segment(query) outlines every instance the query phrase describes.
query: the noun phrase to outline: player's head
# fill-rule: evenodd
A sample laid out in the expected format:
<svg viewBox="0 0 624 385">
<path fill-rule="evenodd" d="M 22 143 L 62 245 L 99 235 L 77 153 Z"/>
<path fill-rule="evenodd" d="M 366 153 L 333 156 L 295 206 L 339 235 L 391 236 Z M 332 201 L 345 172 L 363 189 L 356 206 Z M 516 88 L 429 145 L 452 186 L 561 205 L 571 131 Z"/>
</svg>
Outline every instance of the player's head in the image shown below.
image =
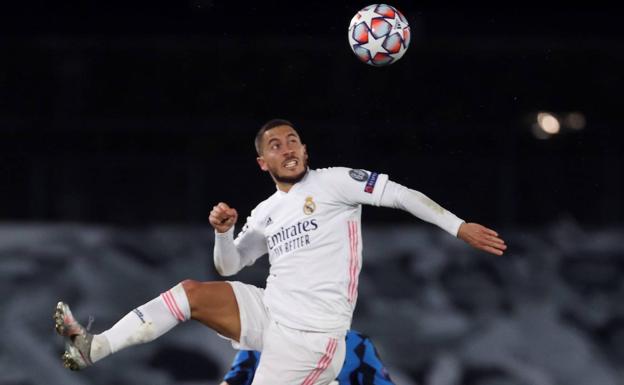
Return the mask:
<svg viewBox="0 0 624 385">
<path fill-rule="evenodd" d="M 308 156 L 306 146 L 302 143 L 300 138 L 292 123 L 282 119 L 273 119 L 264 124 L 256 134 L 255 143 L 256 150 L 258 155 L 257 160 L 261 169 L 270 173 L 270 174 L 277 184 L 294 184 L 301 180 L 307 171 L 308 163 Z"/>
</svg>

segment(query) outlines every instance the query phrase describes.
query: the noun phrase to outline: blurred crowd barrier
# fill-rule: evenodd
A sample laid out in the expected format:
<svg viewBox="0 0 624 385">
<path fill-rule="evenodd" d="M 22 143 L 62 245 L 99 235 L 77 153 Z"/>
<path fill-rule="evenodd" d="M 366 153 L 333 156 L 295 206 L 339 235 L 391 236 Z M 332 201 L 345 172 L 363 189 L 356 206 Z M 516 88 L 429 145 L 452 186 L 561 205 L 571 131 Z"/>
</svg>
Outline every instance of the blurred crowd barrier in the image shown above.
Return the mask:
<svg viewBox="0 0 624 385">
<path fill-rule="evenodd" d="M 397 385 L 624 385 L 624 228 L 585 229 L 572 222 L 563 222 L 531 229 L 499 229 L 510 248 L 503 258 L 477 252 L 433 226 L 364 225 L 364 261 L 353 328 L 371 336 Z M 109 327 L 131 309 L 150 300 L 183 279 L 220 280 L 212 264 L 213 231 L 208 227 L 168 227 L 120 228 L 89 225 L 61 225 L 6 224 L 0 225 L 0 269 L 2 340 L 0 344 L 0 385 L 61 385 L 219 384 L 235 353 L 229 343 L 201 325 L 191 322 L 176 328 L 154 342 L 120 352 L 77 374 L 61 367 L 62 339 L 54 333 L 52 314 L 57 300 L 68 301 L 78 319 L 86 323 L 93 316 L 92 331 L 99 332 Z M 269 266 L 265 257 L 233 278 L 263 286 Z"/>
</svg>

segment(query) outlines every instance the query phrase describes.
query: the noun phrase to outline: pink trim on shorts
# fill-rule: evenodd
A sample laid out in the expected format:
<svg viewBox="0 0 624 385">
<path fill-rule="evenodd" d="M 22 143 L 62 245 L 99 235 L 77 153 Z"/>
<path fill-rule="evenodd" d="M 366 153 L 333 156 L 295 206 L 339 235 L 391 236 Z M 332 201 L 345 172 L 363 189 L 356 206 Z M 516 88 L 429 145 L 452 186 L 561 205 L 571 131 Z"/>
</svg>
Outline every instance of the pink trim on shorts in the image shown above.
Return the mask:
<svg viewBox="0 0 624 385">
<path fill-rule="evenodd" d="M 326 347 L 326 351 L 317 364 L 316 368 L 308 375 L 301 385 L 313 385 L 314 383 L 327 368 L 331 362 L 335 353 L 337 345 L 338 339 L 331 338 L 328 343 Z"/>
<path fill-rule="evenodd" d="M 348 295 L 348 299 L 349 303 L 354 303 L 357 295 L 358 279 L 358 266 L 359 262 L 358 249 L 358 226 L 357 221 L 348 221 L 349 229 L 349 240 L 350 248 L 349 269 L 350 279 L 349 277 Z"/>
</svg>

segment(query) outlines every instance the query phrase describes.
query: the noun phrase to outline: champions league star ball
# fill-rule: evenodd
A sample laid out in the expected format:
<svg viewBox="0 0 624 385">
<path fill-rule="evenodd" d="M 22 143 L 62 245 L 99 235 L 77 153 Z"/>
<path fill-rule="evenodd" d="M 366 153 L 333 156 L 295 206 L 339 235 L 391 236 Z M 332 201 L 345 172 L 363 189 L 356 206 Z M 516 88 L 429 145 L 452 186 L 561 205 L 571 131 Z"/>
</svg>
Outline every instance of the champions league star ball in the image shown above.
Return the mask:
<svg viewBox="0 0 624 385">
<path fill-rule="evenodd" d="M 349 26 L 348 37 L 350 46 L 355 54 L 361 61 L 374 66 L 384 66 L 394 63 L 402 57 L 409 46 L 411 35 L 410 28 L 406 18 L 394 7 L 384 4 L 374 4 L 361 9 L 352 19 Z"/>
</svg>

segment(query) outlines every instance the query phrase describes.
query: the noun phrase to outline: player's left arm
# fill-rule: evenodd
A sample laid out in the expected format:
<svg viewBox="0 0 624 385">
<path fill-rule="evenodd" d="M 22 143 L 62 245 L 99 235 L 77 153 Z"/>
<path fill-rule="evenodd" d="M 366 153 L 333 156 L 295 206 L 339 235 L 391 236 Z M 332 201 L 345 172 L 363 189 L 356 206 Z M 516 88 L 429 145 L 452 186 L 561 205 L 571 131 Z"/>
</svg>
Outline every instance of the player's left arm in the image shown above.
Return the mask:
<svg viewBox="0 0 624 385">
<path fill-rule="evenodd" d="M 498 232 L 476 223 L 467 223 L 450 212 L 419 191 L 413 190 L 392 181 L 387 181 L 383 190 L 380 201 L 380 206 L 398 208 L 408 212 L 417 217 L 423 220 L 436 225 L 453 235 L 464 241 L 475 248 L 496 255 L 502 255 L 507 247 L 503 239 L 499 237 Z"/>
<path fill-rule="evenodd" d="M 329 182 L 327 186 L 333 190 L 339 200 L 348 204 L 364 204 L 402 209 L 423 220 L 433 224 L 464 241 L 475 248 L 497 255 L 502 255 L 507 248 L 504 242 L 495 231 L 476 223 L 467 223 L 419 191 L 413 190 L 389 180 L 388 175 L 359 169 L 350 169 L 342 167 L 335 167 L 323 171 Z"/>
</svg>

